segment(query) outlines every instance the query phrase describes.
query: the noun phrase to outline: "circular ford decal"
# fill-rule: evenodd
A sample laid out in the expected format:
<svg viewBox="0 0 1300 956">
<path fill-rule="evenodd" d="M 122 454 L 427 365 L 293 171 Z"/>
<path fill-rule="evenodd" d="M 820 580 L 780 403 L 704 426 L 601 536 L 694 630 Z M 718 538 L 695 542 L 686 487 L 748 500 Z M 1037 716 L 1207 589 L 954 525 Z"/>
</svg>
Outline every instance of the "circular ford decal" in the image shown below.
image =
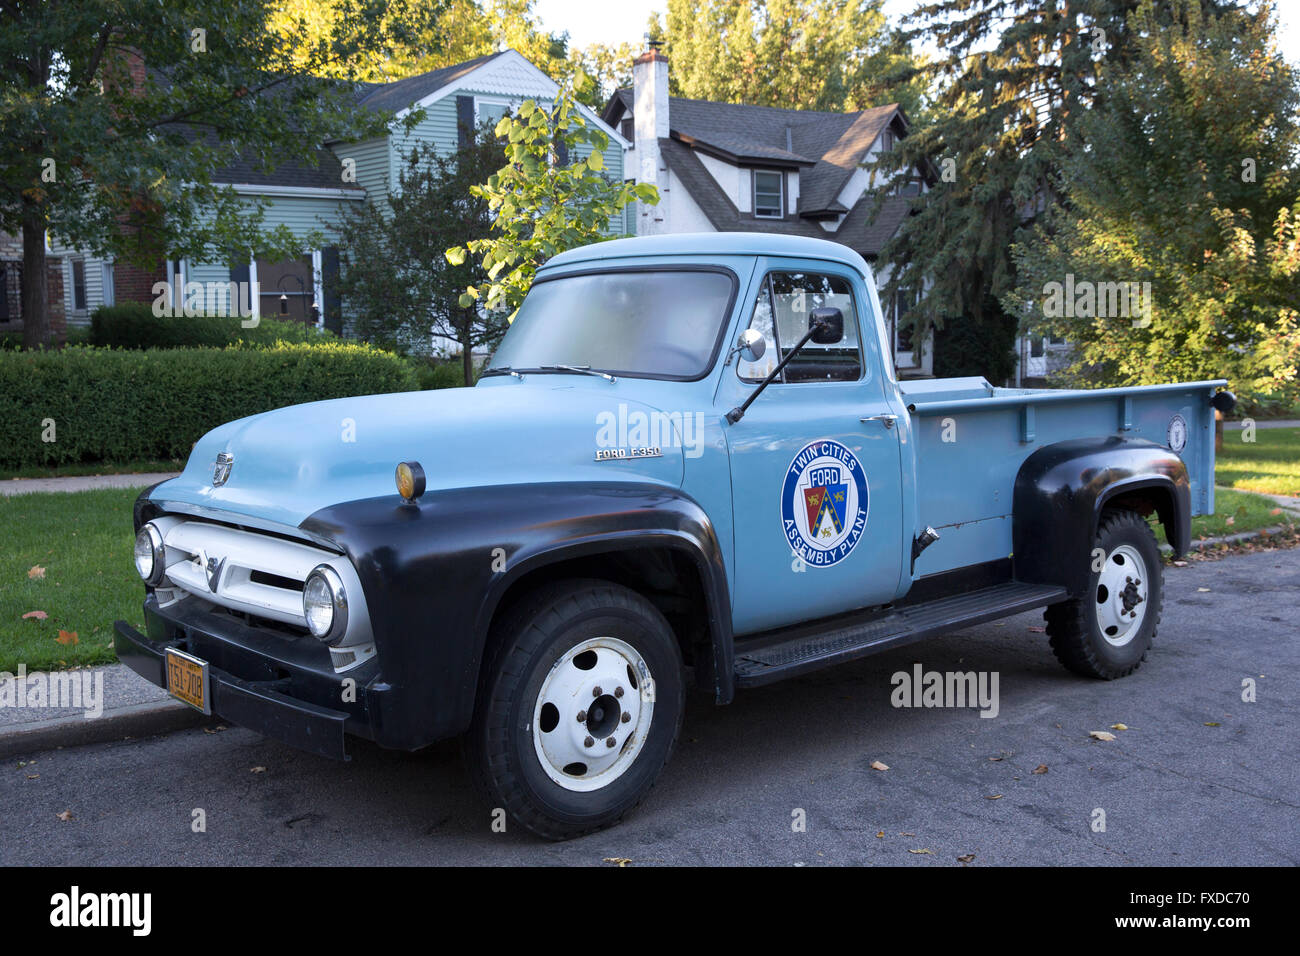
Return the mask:
<svg viewBox="0 0 1300 956">
<path fill-rule="evenodd" d="M 1170 449 L 1177 453 L 1181 453 L 1186 444 L 1188 436 L 1188 427 L 1184 418 L 1179 414 L 1175 414 L 1167 426 L 1167 442 Z"/>
<path fill-rule="evenodd" d="M 808 566 L 825 567 L 835 565 L 850 554 L 865 530 L 868 512 L 868 485 L 860 462 L 847 447 L 834 440 L 821 440 L 806 445 L 792 461 L 783 484 L 781 503 L 783 531 L 791 548 Z"/>
</svg>

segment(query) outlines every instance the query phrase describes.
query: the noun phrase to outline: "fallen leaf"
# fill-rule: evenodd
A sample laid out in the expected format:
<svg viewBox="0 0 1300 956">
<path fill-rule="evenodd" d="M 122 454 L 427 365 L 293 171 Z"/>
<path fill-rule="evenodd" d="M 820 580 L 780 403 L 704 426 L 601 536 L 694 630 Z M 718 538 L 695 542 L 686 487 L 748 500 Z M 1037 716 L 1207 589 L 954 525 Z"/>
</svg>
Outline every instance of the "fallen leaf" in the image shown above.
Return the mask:
<svg viewBox="0 0 1300 956">
<path fill-rule="evenodd" d="M 970 853 L 956 858 L 958 862 L 965 864 L 971 863 L 975 858 L 976 855 L 974 853 Z"/>
<path fill-rule="evenodd" d="M 40 610 L 33 610 L 22 615 L 22 620 L 30 619 L 45 620 L 48 616 L 47 612 Z"/>
<path fill-rule="evenodd" d="M 1217 727 L 1222 725 L 1218 722 L 1206 722 L 1203 726 L 1212 727 Z"/>
<path fill-rule="evenodd" d="M 1031 625 L 1027 627 L 1028 631 L 1038 633 L 1045 633 L 1046 629 L 1044 626 Z"/>
<path fill-rule="evenodd" d="M 878 760 L 871 761 L 870 768 L 879 771 L 886 771 L 890 769 L 889 766 Z"/>
<path fill-rule="evenodd" d="M 254 766 L 256 767 L 250 768 L 250 772 L 255 773 L 262 773 L 266 772 L 266 766 Z"/>
<path fill-rule="evenodd" d="M 1089 736 L 1095 739 L 1103 741 L 1112 741 L 1116 739 L 1116 736 L 1106 731 L 1091 731 Z"/>
<path fill-rule="evenodd" d="M 1227 516 L 1225 519 L 1225 526 L 1233 526 L 1235 523 L 1235 518 L 1232 516 Z"/>
<path fill-rule="evenodd" d="M 73 814 L 69 809 L 56 814 L 56 817 L 60 820 L 66 822 L 73 820 Z"/>
<path fill-rule="evenodd" d="M 997 794 L 993 795 L 989 795 L 984 798 L 990 800 L 995 800 L 1002 799 L 1003 794 Z"/>
<path fill-rule="evenodd" d="M 1044 764 L 1040 764 L 1031 772 L 1034 774 L 1045 774 L 1049 772 L 1048 766 Z"/>
<path fill-rule="evenodd" d="M 885 835 L 885 831 L 878 831 L 876 835 L 877 839 L 883 839 Z"/>
<path fill-rule="evenodd" d="M 72 632 L 60 630 L 56 641 L 63 645 L 76 645 L 79 641 L 77 632 Z"/>
<path fill-rule="evenodd" d="M 928 849 L 909 849 L 908 852 L 914 854 L 934 855 L 932 850 Z"/>
<path fill-rule="evenodd" d="M 1269 513 L 1273 516 L 1280 515 L 1283 511 L 1279 508 L 1274 508 Z"/>
<path fill-rule="evenodd" d="M 633 861 L 629 858 L 612 857 L 608 858 L 603 858 L 603 862 L 614 864 L 620 868 L 623 868 Z"/>
<path fill-rule="evenodd" d="M 911 837 L 916 835 L 915 833 L 911 832 L 900 832 L 900 835 L 903 836 Z"/>
<path fill-rule="evenodd" d="M 1206 593 L 1210 592 L 1211 588 L 1201 587 L 1197 588 L 1198 593 Z"/>
<path fill-rule="evenodd" d="M 1124 731 L 1129 730 L 1128 726 L 1122 723 L 1116 723 L 1111 725 L 1111 729 L 1114 730 Z"/>
<path fill-rule="evenodd" d="M 29 569 L 28 574 L 29 579 L 44 579 L 46 568 L 40 565 L 36 565 Z"/>
<path fill-rule="evenodd" d="M 992 762 L 999 762 L 1004 760 L 1005 758 L 1001 756 L 997 756 L 993 757 L 989 757 L 988 760 Z"/>
<path fill-rule="evenodd" d="M 1189 562 L 1181 560 L 1176 560 L 1172 562 L 1174 566 L 1179 567 L 1187 567 Z"/>
<path fill-rule="evenodd" d="M 39 778 L 39 774 L 29 774 L 25 777 L 30 780 Z"/>
</svg>

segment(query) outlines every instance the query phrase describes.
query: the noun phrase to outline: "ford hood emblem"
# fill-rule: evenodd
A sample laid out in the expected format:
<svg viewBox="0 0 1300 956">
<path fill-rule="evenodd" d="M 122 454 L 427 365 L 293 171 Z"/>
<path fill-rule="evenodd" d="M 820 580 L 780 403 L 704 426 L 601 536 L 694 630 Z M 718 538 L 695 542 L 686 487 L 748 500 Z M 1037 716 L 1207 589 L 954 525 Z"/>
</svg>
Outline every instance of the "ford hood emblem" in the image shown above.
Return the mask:
<svg viewBox="0 0 1300 956">
<path fill-rule="evenodd" d="M 212 486 L 219 487 L 225 484 L 229 478 L 233 464 L 234 456 L 228 452 L 222 452 L 217 455 L 214 465 L 212 477 Z"/>
</svg>

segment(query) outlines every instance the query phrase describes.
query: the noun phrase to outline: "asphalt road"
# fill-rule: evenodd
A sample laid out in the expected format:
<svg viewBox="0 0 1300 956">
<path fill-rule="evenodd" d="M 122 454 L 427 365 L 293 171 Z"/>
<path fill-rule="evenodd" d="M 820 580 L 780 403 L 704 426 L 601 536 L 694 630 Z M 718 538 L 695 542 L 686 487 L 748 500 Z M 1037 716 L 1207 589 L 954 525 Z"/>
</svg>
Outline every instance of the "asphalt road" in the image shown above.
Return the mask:
<svg viewBox="0 0 1300 956">
<path fill-rule="evenodd" d="M 349 765 L 307 756 L 241 729 L 187 731 L 164 737 L 36 754 L 25 767 L 12 760 L 0 767 L 0 864 L 596 864 L 622 857 L 633 864 L 858 864 L 951 865 L 973 853 L 972 865 L 1024 864 L 1159 865 L 1298 865 L 1300 857 L 1300 550 L 1245 555 L 1168 571 L 1164 620 L 1151 659 L 1131 678 L 1109 683 L 1073 678 L 1052 657 L 1035 612 L 746 694 L 725 709 L 697 699 L 690 708 L 678 750 L 648 801 L 619 828 L 563 844 L 547 844 L 518 831 L 492 832 L 490 811 L 472 792 L 454 744 L 407 756 L 357 743 Z M 998 672 L 1000 713 L 984 719 L 974 709 L 896 709 L 890 705 L 892 673 L 923 668 Z M 1242 702 L 1244 678 L 1256 681 L 1256 703 Z M 207 832 L 192 832 L 193 810 L 204 810 Z M 1088 734 L 1125 723 L 1112 742 Z M 1105 810 L 1105 832 L 1093 830 L 1096 809 Z M 805 811 L 806 831 L 793 828 L 795 810 Z"/>
</svg>

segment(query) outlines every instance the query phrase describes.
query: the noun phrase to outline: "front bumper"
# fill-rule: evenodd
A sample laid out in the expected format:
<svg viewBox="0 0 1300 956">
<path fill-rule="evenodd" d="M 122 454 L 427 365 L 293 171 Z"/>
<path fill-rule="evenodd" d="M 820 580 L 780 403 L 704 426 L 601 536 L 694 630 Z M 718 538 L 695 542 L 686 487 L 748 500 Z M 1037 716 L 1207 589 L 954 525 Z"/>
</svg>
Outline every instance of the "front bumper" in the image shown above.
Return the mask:
<svg viewBox="0 0 1300 956">
<path fill-rule="evenodd" d="M 208 661 L 210 709 L 214 715 L 304 751 L 346 761 L 345 725 L 354 720 L 346 731 L 368 736 L 364 723 L 353 719 L 358 716 L 289 694 L 296 687 L 312 686 L 312 678 L 323 677 L 307 669 L 279 665 L 261 679 L 238 676 L 219 665 L 229 659 L 231 666 L 249 658 L 228 653 L 244 649 L 230 643 L 210 629 L 190 620 L 183 623 L 162 616 L 151 600 L 144 606 L 151 636 L 142 635 L 124 621 L 115 622 L 115 648 L 118 659 L 151 683 L 166 688 L 164 653 L 169 646 Z M 341 684 L 336 678 L 332 684 L 336 693 Z"/>
</svg>

